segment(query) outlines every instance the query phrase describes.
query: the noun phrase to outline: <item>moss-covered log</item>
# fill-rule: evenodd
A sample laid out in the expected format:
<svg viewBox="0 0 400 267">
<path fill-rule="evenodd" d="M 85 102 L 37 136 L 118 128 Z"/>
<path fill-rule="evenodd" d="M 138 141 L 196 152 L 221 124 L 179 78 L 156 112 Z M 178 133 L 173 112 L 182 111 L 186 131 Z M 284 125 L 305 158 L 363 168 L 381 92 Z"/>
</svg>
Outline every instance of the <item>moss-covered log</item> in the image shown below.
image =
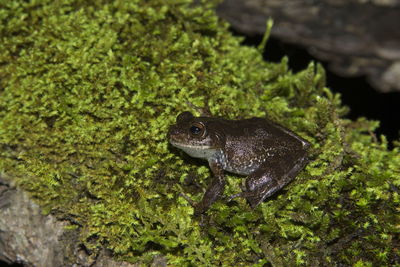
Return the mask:
<svg viewBox="0 0 400 267">
<path fill-rule="evenodd" d="M 82 1 L 78 0 L 30 1 L 2 1 L 0 5 L 0 171 L 29 193 L 46 212 L 68 220 L 79 230 L 79 239 L 86 250 L 95 255 L 104 249 L 111 250 L 116 259 L 147 264 L 157 257 L 165 257 L 170 265 L 262 265 L 270 262 L 273 266 L 322 265 L 389 266 L 399 262 L 399 210 L 400 160 L 398 143 L 390 152 L 384 137 L 375 137 L 373 132 L 379 123 L 365 120 L 352 121 L 345 119 L 346 109 L 340 102 L 340 97 L 325 87 L 324 70 L 317 64 L 312 63 L 303 71 L 294 74 L 288 69 L 286 57 L 279 63 L 264 62 L 257 49 L 240 46 L 240 39 L 231 36 L 225 23 L 218 20 L 209 5 L 193 6 L 189 0 L 171 1 Z M 194 218 L 192 208 L 180 195 L 181 191 L 197 200 L 202 197 L 202 190 L 190 183 L 193 178 L 202 186 L 207 185 L 210 174 L 207 166 L 172 149 L 167 143 L 166 132 L 178 113 L 190 109 L 186 101 L 201 107 L 207 100 L 213 114 L 230 118 L 267 117 L 293 130 L 313 144 L 310 162 L 305 170 L 279 194 L 252 210 L 242 198 L 229 203 L 222 200 L 213 205 L 204 218 Z M 231 174 L 224 194 L 229 195 L 239 192 L 241 180 Z"/>
</svg>

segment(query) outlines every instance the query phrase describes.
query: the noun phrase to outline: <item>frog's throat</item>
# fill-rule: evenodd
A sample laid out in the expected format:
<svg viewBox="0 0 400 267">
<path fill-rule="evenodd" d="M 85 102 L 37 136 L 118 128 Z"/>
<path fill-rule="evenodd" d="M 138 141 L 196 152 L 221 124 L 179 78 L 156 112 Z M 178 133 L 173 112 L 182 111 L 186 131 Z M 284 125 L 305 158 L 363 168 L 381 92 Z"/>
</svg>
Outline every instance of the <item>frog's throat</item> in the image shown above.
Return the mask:
<svg viewBox="0 0 400 267">
<path fill-rule="evenodd" d="M 199 146 L 179 143 L 174 141 L 170 140 L 170 143 L 174 146 L 182 150 L 186 153 L 192 157 L 199 158 L 208 159 L 214 156 L 216 153 L 218 149 L 212 146 L 204 145 L 197 145 Z"/>
</svg>

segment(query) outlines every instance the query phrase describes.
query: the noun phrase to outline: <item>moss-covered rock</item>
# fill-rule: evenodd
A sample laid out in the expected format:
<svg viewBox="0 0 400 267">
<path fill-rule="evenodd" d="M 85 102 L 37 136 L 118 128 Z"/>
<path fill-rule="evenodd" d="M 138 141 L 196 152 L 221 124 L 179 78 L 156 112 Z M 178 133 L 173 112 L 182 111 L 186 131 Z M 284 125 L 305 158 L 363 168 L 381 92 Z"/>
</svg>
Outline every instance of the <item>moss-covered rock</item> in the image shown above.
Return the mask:
<svg viewBox="0 0 400 267">
<path fill-rule="evenodd" d="M 340 98 L 325 88 L 324 71 L 319 65 L 311 64 L 303 72 L 293 73 L 288 69 L 286 57 L 279 63 L 264 62 L 256 48 L 240 46 L 240 39 L 231 36 L 225 24 L 219 21 L 209 6 L 193 6 L 189 0 L 168 1 L 154 0 L 150 1 L 14 0 L 0 3 L 0 170 L 29 192 L 47 211 L 70 220 L 80 228 L 81 240 L 87 248 L 95 253 L 100 246 L 111 249 L 119 259 L 147 263 L 156 255 L 165 255 L 171 265 L 262 265 L 269 262 L 276 266 L 339 264 L 362 266 L 386 266 L 399 261 L 399 204 L 400 166 L 399 147 L 389 151 L 384 137 L 377 140 L 373 133 L 378 123 L 364 120 L 352 121 L 343 118 L 347 109 L 340 104 Z M 199 106 L 207 100 L 214 114 L 231 118 L 265 116 L 290 128 L 313 144 L 310 164 L 295 180 L 277 195 L 252 211 L 242 198 L 229 203 L 220 201 L 213 205 L 203 220 L 193 217 L 193 208 L 178 194 L 183 191 L 199 201 L 203 191 L 187 182 L 192 178 L 205 187 L 211 174 L 206 164 L 185 156 L 169 146 L 166 139 L 166 132 L 178 113 L 190 109 L 187 101 Z M 239 193 L 242 179 L 230 174 L 225 194 Z"/>
</svg>

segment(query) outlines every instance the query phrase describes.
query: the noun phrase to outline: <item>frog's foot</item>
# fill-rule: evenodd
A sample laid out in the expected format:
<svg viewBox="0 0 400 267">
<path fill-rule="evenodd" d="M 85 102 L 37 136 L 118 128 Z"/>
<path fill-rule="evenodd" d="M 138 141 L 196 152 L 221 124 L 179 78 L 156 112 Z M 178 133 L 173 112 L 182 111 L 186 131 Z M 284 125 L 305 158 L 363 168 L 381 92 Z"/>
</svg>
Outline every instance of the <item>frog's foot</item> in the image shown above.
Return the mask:
<svg viewBox="0 0 400 267">
<path fill-rule="evenodd" d="M 193 186 L 198 189 L 202 191 L 204 195 L 205 191 L 206 193 L 206 188 L 205 188 L 194 179 L 193 178 L 188 176 L 184 181 L 185 183 L 185 185 L 189 186 Z"/>
<path fill-rule="evenodd" d="M 241 197 L 246 199 L 249 204 L 250 204 L 251 208 L 255 208 L 262 200 L 260 200 L 259 196 L 253 192 L 249 191 L 246 191 L 232 195 L 227 198 L 227 202 L 229 202 L 233 200 L 234 198 Z"/>
<path fill-rule="evenodd" d="M 230 196 L 226 198 L 226 201 L 229 202 L 233 200 L 234 198 L 241 197 L 243 193 L 242 191 L 242 193 L 238 193 Z"/>
<path fill-rule="evenodd" d="M 235 194 L 232 195 L 224 199 L 228 202 L 229 202 L 238 197 L 244 197 L 243 195 L 245 194 L 246 190 L 246 189 L 245 185 L 241 184 L 240 187 L 242 191 L 242 192 Z"/>
<path fill-rule="evenodd" d="M 194 216 L 199 217 L 199 215 L 201 220 L 200 225 L 203 226 L 204 224 L 204 218 L 205 214 L 203 213 L 207 210 L 200 204 L 202 203 L 196 203 L 188 196 L 183 193 L 179 193 L 179 196 L 183 197 L 194 209 Z"/>
</svg>

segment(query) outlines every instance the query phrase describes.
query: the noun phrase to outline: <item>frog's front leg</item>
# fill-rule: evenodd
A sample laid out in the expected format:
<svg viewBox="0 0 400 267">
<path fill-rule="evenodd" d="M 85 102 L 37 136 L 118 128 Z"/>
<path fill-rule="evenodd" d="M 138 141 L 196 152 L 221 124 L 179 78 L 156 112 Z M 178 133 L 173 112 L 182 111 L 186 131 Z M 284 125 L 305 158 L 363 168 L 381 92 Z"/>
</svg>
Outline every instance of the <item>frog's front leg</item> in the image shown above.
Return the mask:
<svg viewBox="0 0 400 267">
<path fill-rule="evenodd" d="M 202 201 L 195 205 L 195 215 L 198 215 L 204 213 L 222 194 L 224 190 L 225 182 L 223 170 L 221 166 L 216 162 L 211 160 L 209 164 L 214 176 L 211 183 L 207 189 L 204 195 Z"/>
<path fill-rule="evenodd" d="M 267 161 L 254 172 L 248 176 L 245 183 L 246 187 L 246 191 L 242 192 L 240 195 L 246 198 L 252 208 L 254 208 L 266 199 L 271 196 L 291 181 L 303 168 L 307 162 L 306 154 L 302 151 L 288 155 L 276 156 Z"/>
</svg>

